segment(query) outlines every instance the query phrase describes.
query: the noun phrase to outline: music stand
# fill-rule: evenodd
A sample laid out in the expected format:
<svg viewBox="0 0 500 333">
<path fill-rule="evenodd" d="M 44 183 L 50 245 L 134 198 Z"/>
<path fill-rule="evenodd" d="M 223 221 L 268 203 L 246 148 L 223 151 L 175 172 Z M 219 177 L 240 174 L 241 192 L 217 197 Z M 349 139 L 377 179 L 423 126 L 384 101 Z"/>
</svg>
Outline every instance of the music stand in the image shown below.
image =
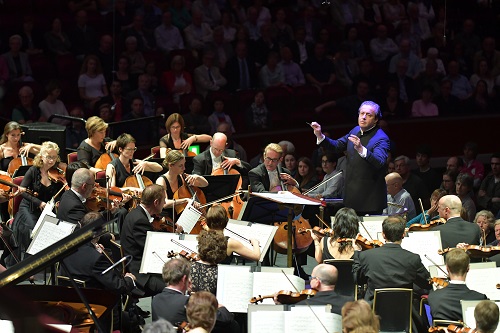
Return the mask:
<svg viewBox="0 0 500 333">
<path fill-rule="evenodd" d="M 249 193 L 253 196 L 259 197 L 269 202 L 270 204 L 263 204 L 258 206 L 254 204 L 254 208 L 248 206 L 248 204 L 241 210 L 239 219 L 255 222 L 254 218 L 258 217 L 262 220 L 266 220 L 269 222 L 275 222 L 269 219 L 275 219 L 277 211 L 283 214 L 286 211 L 286 220 L 288 224 L 287 229 L 288 234 L 287 241 L 287 266 L 291 268 L 293 263 L 292 240 L 292 220 L 297 216 L 301 214 L 304 205 L 321 205 L 323 204 L 321 200 L 305 196 L 305 195 L 284 191 L 285 192 L 271 193 Z M 267 217 L 261 213 L 265 212 L 262 209 L 256 217 L 251 216 L 256 207 L 263 208 L 267 208 Z M 247 218 L 243 218 L 247 214 L 251 215 Z M 252 197 L 250 197 L 248 203 L 250 203 Z"/>
<path fill-rule="evenodd" d="M 241 175 L 223 175 L 215 176 L 209 175 L 203 176 L 208 182 L 208 186 L 200 189 L 204 192 L 207 202 L 211 202 L 221 198 L 229 196 L 235 193 L 236 188 Z M 232 196 L 231 198 L 223 201 L 228 201 L 232 200 Z"/>
</svg>

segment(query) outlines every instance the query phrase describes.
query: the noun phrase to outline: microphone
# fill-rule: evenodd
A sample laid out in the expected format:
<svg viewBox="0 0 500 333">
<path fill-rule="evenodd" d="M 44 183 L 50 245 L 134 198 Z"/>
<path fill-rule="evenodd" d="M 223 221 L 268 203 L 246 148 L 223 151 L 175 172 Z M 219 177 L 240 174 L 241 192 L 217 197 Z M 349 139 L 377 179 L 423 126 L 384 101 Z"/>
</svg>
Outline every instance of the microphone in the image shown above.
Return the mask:
<svg viewBox="0 0 500 333">
<path fill-rule="evenodd" d="M 132 257 L 131 255 L 128 255 L 123 257 L 112 265 L 102 272 L 101 275 L 103 275 L 107 273 L 108 272 L 113 269 L 124 261 L 126 260 L 128 261 L 126 265 L 131 261 Z"/>
</svg>

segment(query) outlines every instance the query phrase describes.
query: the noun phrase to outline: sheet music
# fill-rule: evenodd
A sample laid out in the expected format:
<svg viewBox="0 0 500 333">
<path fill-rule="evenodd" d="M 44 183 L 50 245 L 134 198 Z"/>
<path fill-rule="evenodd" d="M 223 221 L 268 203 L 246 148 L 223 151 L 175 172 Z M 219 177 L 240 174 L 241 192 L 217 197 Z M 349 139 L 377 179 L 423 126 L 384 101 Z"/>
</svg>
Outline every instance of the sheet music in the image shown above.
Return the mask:
<svg viewBox="0 0 500 333">
<path fill-rule="evenodd" d="M 360 220 L 359 225 L 359 230 L 360 234 L 368 240 L 376 240 L 378 236 L 377 235 L 382 232 L 382 225 L 383 219 L 379 220 L 373 220 L 361 222 Z"/>
<path fill-rule="evenodd" d="M 418 231 L 416 232 L 409 232 L 407 237 L 404 237 L 401 244 L 402 248 L 419 255 L 423 264 L 429 271 L 429 267 L 435 265 L 444 265 L 444 257 L 438 254 L 438 250 L 442 248 L 440 233 L 439 231 Z M 425 257 L 426 255 L 432 260 L 430 260 Z"/>
<path fill-rule="evenodd" d="M 311 306 L 311 308 L 304 306 L 297 306 L 286 312 L 285 313 L 285 333 L 317 333 L 342 332 L 341 315 L 330 313 L 325 312 L 325 306 Z M 315 312 L 319 319 L 319 321 L 313 313 L 311 309 Z"/>
<path fill-rule="evenodd" d="M 248 333 L 252 333 L 271 332 L 276 333 L 285 332 L 285 311 L 256 311 L 251 313 L 250 319 L 250 323 L 251 331 Z"/>
<path fill-rule="evenodd" d="M 55 218 L 57 216 L 56 215 L 53 211 L 55 204 L 54 200 L 49 200 L 46 204 L 32 231 L 31 236 L 32 239 L 37 232 L 41 225 L 43 221 L 45 216 L 50 216 Z"/>
<path fill-rule="evenodd" d="M 496 289 L 496 284 L 499 283 L 500 268 L 494 268 L 489 268 L 469 270 L 466 279 L 466 285 L 471 289 L 484 294 L 491 300 L 500 300 L 500 289 Z"/>
<path fill-rule="evenodd" d="M 464 321 L 468 327 L 476 328 L 476 324 L 474 314 L 475 306 L 470 306 L 472 307 L 468 307 L 465 313 L 464 317 Z M 500 325 L 499 325 L 494 332 L 495 333 L 500 333 Z M 500 302 L 496 301 L 495 304 L 500 307 Z"/>
<path fill-rule="evenodd" d="M 193 205 L 193 200 L 191 199 L 186 206 L 181 215 L 177 221 L 177 224 L 183 227 L 183 231 L 187 233 L 190 233 L 196 224 L 202 213 L 196 209 Z"/>
<path fill-rule="evenodd" d="M 197 240 L 179 240 L 179 235 L 174 233 L 148 231 L 147 234 L 141 265 L 139 273 L 146 274 L 150 273 L 161 274 L 164 263 L 170 260 L 167 256 L 169 251 L 180 252 L 183 248 L 173 243 L 172 240 L 173 240 L 187 247 L 193 251 L 197 251 Z"/>
<path fill-rule="evenodd" d="M 249 240 L 252 239 L 257 239 L 259 242 L 259 246 L 261 253 L 259 261 L 262 262 L 273 239 L 278 227 L 273 225 L 267 225 L 258 223 L 254 223 L 243 221 L 239 221 L 230 219 L 226 228 L 230 230 L 224 230 L 224 235 L 237 240 L 241 242 L 243 245 L 253 251 L 253 246 L 247 241 L 238 236 L 239 235 Z"/>
<path fill-rule="evenodd" d="M 301 278 L 294 275 L 288 275 L 286 276 L 282 273 L 258 272 L 253 272 L 253 289 L 252 294 L 253 296 L 262 295 L 270 295 L 275 293 L 281 290 L 286 290 L 295 291 L 295 288 L 300 291 L 305 289 L 305 281 Z M 274 304 L 273 299 L 266 299 L 261 303 L 266 304 Z M 291 285 L 287 278 L 288 277 L 291 281 L 293 285 Z"/>
<path fill-rule="evenodd" d="M 247 313 L 247 309 L 249 301 L 252 297 L 253 275 L 250 270 L 251 270 L 250 266 L 245 266 L 223 265 L 219 264 L 218 267 L 217 292 L 217 298 L 220 304 L 222 304 L 231 312 Z"/>
<path fill-rule="evenodd" d="M 58 220 L 57 218 L 46 215 L 41 224 L 37 232 L 34 236 L 32 241 L 26 252 L 29 254 L 34 255 L 71 234 L 74 230 L 76 228 L 76 224 Z"/>
<path fill-rule="evenodd" d="M 261 193 L 252 193 L 252 195 L 261 197 L 275 202 L 282 203 L 290 204 L 305 205 L 316 205 L 318 206 L 322 204 L 319 200 L 311 198 L 307 199 L 288 191 L 281 191 L 276 193 L 267 192 Z"/>
</svg>

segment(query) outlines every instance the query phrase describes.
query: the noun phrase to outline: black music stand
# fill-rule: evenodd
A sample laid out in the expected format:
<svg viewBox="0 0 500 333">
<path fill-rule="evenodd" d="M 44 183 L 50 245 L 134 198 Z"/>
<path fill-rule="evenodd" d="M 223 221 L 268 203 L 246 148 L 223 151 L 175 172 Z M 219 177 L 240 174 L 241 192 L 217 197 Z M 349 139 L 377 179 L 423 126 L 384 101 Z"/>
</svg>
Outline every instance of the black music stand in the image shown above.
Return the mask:
<svg viewBox="0 0 500 333">
<path fill-rule="evenodd" d="M 271 224 L 275 222 L 283 221 L 287 220 L 288 216 L 288 209 L 285 207 L 280 207 L 278 203 L 271 201 L 261 197 L 251 196 L 242 209 L 239 220 L 265 224 Z"/>
<path fill-rule="evenodd" d="M 227 197 L 235 193 L 236 188 L 241 175 L 223 175 L 217 176 L 207 175 L 203 176 L 208 182 L 208 186 L 200 189 L 204 192 L 207 202 L 211 202 L 221 198 Z M 231 197 L 223 201 L 228 201 L 232 200 L 232 197 Z"/>
</svg>

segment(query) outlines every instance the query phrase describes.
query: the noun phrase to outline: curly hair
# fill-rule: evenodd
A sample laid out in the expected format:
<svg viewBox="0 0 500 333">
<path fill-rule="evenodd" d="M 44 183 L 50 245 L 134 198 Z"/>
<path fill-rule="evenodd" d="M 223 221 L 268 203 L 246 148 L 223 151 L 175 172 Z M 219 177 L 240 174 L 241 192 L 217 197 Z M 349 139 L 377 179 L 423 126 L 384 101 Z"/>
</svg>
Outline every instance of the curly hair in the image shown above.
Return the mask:
<svg viewBox="0 0 500 333">
<path fill-rule="evenodd" d="M 56 143 L 49 141 L 47 141 L 42 143 L 41 148 L 39 152 L 35 157 L 33 163 L 33 165 L 39 168 L 40 168 L 44 165 L 42 158 L 48 156 L 48 152 L 51 150 L 55 150 L 57 153 L 57 157 L 56 164 L 61 161 L 60 160 L 59 153 L 60 149 Z"/>
<path fill-rule="evenodd" d="M 378 316 L 373 313 L 370 305 L 366 301 L 362 300 L 352 302 L 348 302 L 343 306 L 341 311 L 342 317 L 342 325 L 344 328 L 346 333 L 359 332 L 369 332 L 372 330 L 379 332 L 380 325 Z M 362 331 L 358 330 L 362 327 L 369 327 L 371 330 Z"/>
<path fill-rule="evenodd" d="M 203 230 L 197 237 L 198 245 L 198 252 L 200 259 L 210 264 L 215 264 L 219 263 L 224 260 L 227 256 L 227 242 L 223 234 L 215 230 L 207 231 Z"/>
<path fill-rule="evenodd" d="M 211 293 L 206 291 L 200 291 L 191 295 L 188 302 L 186 306 L 186 313 L 190 328 L 200 327 L 210 332 L 215 324 L 218 306 L 217 298 Z"/>
</svg>

